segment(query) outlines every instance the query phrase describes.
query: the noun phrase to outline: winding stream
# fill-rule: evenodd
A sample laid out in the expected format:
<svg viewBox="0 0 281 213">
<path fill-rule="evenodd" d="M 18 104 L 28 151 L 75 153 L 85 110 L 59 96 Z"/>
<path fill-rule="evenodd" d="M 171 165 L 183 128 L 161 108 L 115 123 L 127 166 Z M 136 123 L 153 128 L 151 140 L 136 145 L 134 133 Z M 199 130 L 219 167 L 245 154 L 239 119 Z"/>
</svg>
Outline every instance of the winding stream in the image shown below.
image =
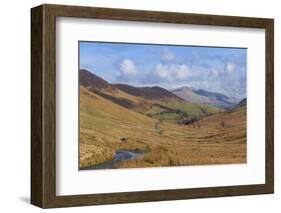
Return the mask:
<svg viewBox="0 0 281 213">
<path fill-rule="evenodd" d="M 101 163 L 91 167 L 84 168 L 83 170 L 100 169 L 113 169 L 116 164 L 126 161 L 129 161 L 137 159 L 143 157 L 145 154 L 145 152 L 140 150 L 136 151 L 122 150 L 118 150 L 117 152 L 116 150 L 115 158 L 112 160 Z"/>
</svg>

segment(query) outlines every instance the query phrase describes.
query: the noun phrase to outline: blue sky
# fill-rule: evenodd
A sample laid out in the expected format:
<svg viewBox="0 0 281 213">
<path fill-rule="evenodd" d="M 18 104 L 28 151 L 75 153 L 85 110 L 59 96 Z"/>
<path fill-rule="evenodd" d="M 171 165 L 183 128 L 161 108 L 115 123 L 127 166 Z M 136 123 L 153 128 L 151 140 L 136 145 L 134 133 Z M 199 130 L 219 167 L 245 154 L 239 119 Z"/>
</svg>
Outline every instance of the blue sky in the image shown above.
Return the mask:
<svg viewBox="0 0 281 213">
<path fill-rule="evenodd" d="M 79 42 L 80 48 L 80 68 L 87 69 L 111 83 L 124 83 L 136 86 L 159 86 L 167 89 L 171 89 L 183 86 L 187 86 L 222 93 L 233 97 L 240 98 L 246 97 L 246 68 L 247 50 L 242 48 L 224 48 L 210 47 L 188 46 L 160 45 L 154 45 L 119 43 L 89 42 Z"/>
</svg>

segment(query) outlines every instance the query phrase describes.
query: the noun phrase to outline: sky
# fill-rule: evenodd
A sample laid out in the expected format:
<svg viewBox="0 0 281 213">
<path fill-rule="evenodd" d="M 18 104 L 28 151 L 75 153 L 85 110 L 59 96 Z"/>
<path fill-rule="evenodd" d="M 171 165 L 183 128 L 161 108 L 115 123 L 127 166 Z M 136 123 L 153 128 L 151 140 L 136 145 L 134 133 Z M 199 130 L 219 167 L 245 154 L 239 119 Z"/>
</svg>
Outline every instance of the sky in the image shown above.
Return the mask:
<svg viewBox="0 0 281 213">
<path fill-rule="evenodd" d="M 246 97 L 246 89 L 247 49 L 243 48 L 207 47 L 193 46 L 164 45 L 148 44 L 113 43 L 99 42 L 83 42 L 79 42 L 80 69 L 86 69 L 111 83 L 124 83 L 136 86 L 159 86 L 169 90 L 184 86 L 192 87 L 198 89 L 204 89 L 210 91 L 222 93 L 229 96 L 241 99 Z"/>
</svg>

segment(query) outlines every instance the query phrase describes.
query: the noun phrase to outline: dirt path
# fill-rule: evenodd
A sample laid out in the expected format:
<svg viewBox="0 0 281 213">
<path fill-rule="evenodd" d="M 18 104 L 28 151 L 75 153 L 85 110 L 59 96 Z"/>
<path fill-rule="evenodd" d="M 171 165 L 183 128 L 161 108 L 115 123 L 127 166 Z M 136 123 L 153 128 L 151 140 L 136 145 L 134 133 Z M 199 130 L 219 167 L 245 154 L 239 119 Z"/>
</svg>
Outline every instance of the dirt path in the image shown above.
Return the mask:
<svg viewBox="0 0 281 213">
<path fill-rule="evenodd" d="M 156 130 L 158 134 L 162 135 L 163 134 L 163 130 L 161 128 L 162 121 L 157 121 L 154 125 L 154 127 Z"/>
</svg>

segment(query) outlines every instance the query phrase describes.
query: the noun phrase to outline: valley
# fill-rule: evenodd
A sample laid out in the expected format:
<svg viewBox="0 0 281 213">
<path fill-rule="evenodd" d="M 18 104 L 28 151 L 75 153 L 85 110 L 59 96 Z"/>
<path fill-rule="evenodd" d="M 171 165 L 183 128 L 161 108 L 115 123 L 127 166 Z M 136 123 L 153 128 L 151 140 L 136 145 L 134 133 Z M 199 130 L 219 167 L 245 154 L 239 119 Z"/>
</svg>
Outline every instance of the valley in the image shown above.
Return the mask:
<svg viewBox="0 0 281 213">
<path fill-rule="evenodd" d="M 184 97 L 160 87 L 145 87 L 139 88 L 123 84 L 111 84 L 97 76 L 85 70 L 80 70 L 79 76 L 80 80 L 80 136 L 79 140 L 80 156 L 79 163 L 80 169 L 133 168 L 178 166 L 223 164 L 246 163 L 246 100 L 236 104 L 233 99 L 217 94 L 199 91 L 191 98 Z M 122 158 L 120 153 L 141 153 L 138 157 Z M 110 165 L 100 167 L 96 165 Z"/>
</svg>

